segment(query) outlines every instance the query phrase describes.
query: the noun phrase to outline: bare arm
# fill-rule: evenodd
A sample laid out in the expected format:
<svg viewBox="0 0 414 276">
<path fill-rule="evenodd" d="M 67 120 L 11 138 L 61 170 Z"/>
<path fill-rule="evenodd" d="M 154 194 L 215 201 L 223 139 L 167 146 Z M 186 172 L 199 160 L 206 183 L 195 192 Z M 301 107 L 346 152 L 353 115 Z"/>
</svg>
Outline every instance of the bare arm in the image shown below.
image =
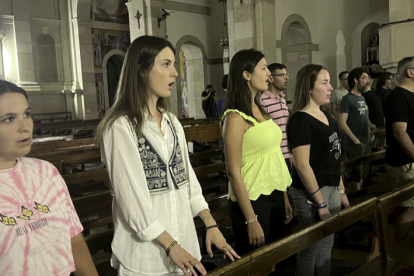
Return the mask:
<svg viewBox="0 0 414 276">
<path fill-rule="evenodd" d="M 265 239 L 263 230 L 258 220 L 254 220 L 256 216 L 252 206 L 250 200 L 244 181 L 241 174 L 242 160 L 242 153 L 243 137 L 245 132 L 249 127 L 248 123 L 238 114 L 234 112 L 231 112 L 226 116 L 223 128 L 227 171 L 231 186 L 239 206 L 246 220 L 246 221 L 253 220 L 251 223 L 248 223 L 247 228 L 250 245 L 251 244 L 259 247 L 265 244 Z"/>
<path fill-rule="evenodd" d="M 72 252 L 76 270 L 74 273 L 77 276 L 98 276 L 96 269 L 91 256 L 88 248 L 83 237 L 82 233 L 80 233 L 71 239 Z"/>
<path fill-rule="evenodd" d="M 318 184 L 312 168 L 309 163 L 310 151 L 310 145 L 303 145 L 305 146 L 300 146 L 293 149 L 293 154 L 295 162 L 295 166 L 305 188 L 309 194 L 312 194 L 312 198 L 316 204 L 321 204 L 325 201 L 323 197 L 322 193 L 318 192 L 314 194 L 313 193 L 319 189 L 319 185 Z"/>
<path fill-rule="evenodd" d="M 241 174 L 242 158 L 242 152 L 243 136 L 248 127 L 248 125 L 242 117 L 238 113 L 231 112 L 226 117 L 223 129 L 225 146 L 226 166 L 228 175 L 232 189 L 239 205 L 246 219 L 246 220 L 255 219 L 255 214 L 250 201 L 249 196 L 243 179 Z"/>
<path fill-rule="evenodd" d="M 393 131 L 393 134 L 396 139 L 398 143 L 407 155 L 413 160 L 414 160 L 414 145 L 411 139 L 407 133 L 406 131 L 407 125 L 407 123 L 403 122 L 395 122 L 397 123 L 393 123 L 392 127 Z"/>
<path fill-rule="evenodd" d="M 310 145 L 303 145 L 305 146 L 300 146 L 293 149 L 293 154 L 295 162 L 295 166 L 298 173 L 306 190 L 310 194 L 312 199 L 315 204 L 321 204 L 325 202 L 325 200 L 319 188 L 314 172 L 309 163 L 310 151 Z M 322 220 L 326 219 L 330 217 L 330 213 L 328 208 L 323 208 L 318 210 L 319 215 Z"/>
<path fill-rule="evenodd" d="M 334 117 L 335 118 L 338 120 L 338 115 L 336 111 L 337 105 L 335 103 L 331 103 L 330 106 L 330 112 Z"/>
<path fill-rule="evenodd" d="M 354 135 L 350 129 L 347 124 L 348 113 L 340 113 L 340 126 L 342 130 L 354 144 L 360 144 L 360 142 L 358 138 Z"/>
<path fill-rule="evenodd" d="M 203 102 L 204 101 L 208 100 L 211 94 L 209 92 L 208 95 L 206 97 L 202 97 Z"/>
</svg>

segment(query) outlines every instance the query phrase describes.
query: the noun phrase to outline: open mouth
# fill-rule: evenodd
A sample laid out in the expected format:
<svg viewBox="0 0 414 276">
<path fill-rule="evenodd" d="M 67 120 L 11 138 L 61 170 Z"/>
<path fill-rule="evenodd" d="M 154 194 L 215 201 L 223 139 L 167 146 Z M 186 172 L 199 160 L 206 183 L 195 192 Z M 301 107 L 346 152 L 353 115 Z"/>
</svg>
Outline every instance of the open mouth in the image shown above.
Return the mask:
<svg viewBox="0 0 414 276">
<path fill-rule="evenodd" d="M 17 142 L 19 143 L 25 143 L 30 141 L 30 137 L 28 138 L 23 139 L 19 141 Z"/>
</svg>

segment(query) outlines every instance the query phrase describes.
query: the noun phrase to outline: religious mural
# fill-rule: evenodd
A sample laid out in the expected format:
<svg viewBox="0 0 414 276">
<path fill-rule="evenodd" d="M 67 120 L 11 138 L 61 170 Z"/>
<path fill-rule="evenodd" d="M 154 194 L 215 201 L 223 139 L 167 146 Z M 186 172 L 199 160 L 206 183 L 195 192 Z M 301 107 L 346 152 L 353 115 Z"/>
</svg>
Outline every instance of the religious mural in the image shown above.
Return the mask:
<svg viewBox="0 0 414 276">
<path fill-rule="evenodd" d="M 94 63 L 95 67 L 102 67 L 102 61 L 106 54 L 110 51 L 116 49 L 126 52 L 131 42 L 130 39 L 130 34 L 129 32 L 110 30 L 96 29 L 92 29 L 92 42 L 94 53 Z"/>
<path fill-rule="evenodd" d="M 187 80 L 187 76 L 184 51 L 180 50 L 179 56 L 180 64 L 180 75 L 181 83 L 182 111 L 183 117 L 189 118 L 189 108 L 188 99 Z"/>
<path fill-rule="evenodd" d="M 105 95 L 103 78 L 103 74 L 101 73 L 96 73 L 95 76 L 96 95 L 97 97 L 97 105 L 98 115 L 104 115 L 100 112 L 105 110 Z"/>
<path fill-rule="evenodd" d="M 129 24 L 129 18 L 127 6 L 124 4 L 128 2 L 127 0 L 93 0 L 91 10 L 93 20 L 100 21 L 115 23 L 125 24 Z"/>
</svg>

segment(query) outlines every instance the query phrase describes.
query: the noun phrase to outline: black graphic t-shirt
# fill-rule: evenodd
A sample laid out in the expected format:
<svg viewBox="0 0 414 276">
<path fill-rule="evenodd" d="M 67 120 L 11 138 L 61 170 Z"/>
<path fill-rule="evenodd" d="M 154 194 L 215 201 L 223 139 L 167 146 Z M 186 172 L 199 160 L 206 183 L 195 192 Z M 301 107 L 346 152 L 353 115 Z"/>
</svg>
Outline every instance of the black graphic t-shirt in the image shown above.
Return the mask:
<svg viewBox="0 0 414 276">
<path fill-rule="evenodd" d="M 309 162 L 317 180 L 319 187 L 330 186 L 339 186 L 341 171 L 341 167 L 342 137 L 343 136 L 339 129 L 338 125 L 326 111 L 324 113 L 328 120 L 329 126 L 320 121 L 307 113 L 303 112 L 297 112 L 289 119 L 287 132 L 288 136 L 288 142 L 291 150 L 297 147 L 307 145 L 311 145 Z M 298 189 L 305 189 L 302 181 L 295 167 L 293 167 L 292 186 Z"/>
<path fill-rule="evenodd" d="M 386 163 L 391 166 L 397 167 L 414 162 L 404 151 L 394 137 L 392 127 L 393 123 L 402 122 L 407 124 L 406 131 L 412 142 L 414 142 L 414 93 L 400 87 L 396 87 L 386 99 L 385 107 L 386 127 L 386 135 L 388 146 L 386 150 Z"/>
</svg>

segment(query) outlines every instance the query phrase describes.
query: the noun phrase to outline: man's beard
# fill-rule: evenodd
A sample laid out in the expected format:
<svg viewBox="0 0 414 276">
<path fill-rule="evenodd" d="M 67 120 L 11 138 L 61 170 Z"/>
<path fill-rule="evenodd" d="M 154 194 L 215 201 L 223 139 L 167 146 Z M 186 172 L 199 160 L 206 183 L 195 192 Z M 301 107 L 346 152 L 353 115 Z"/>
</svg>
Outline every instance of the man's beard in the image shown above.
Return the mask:
<svg viewBox="0 0 414 276">
<path fill-rule="evenodd" d="M 283 91 L 287 89 L 287 88 L 288 87 L 283 84 L 279 86 L 277 86 L 272 84 L 275 89 L 279 91 Z"/>
<path fill-rule="evenodd" d="M 365 86 L 361 85 L 360 86 L 358 82 L 357 85 L 357 91 L 361 93 L 364 93 L 365 91 Z"/>
</svg>

